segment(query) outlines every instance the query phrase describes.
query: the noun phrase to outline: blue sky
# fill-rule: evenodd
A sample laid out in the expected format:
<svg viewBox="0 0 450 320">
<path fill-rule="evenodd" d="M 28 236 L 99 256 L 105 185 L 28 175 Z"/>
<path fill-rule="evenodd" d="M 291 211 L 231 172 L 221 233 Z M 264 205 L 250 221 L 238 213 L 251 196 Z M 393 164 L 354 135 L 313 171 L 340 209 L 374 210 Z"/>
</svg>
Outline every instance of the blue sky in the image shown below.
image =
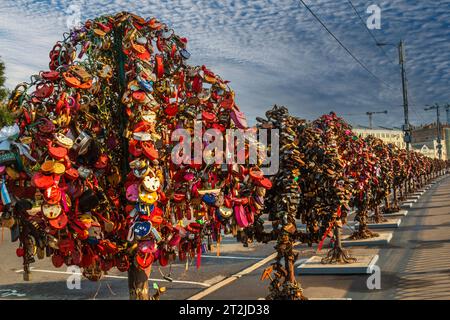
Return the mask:
<svg viewBox="0 0 450 320">
<path fill-rule="evenodd" d="M 67 29 L 67 17 L 72 13 L 71 4 L 79 4 L 82 21 L 101 15 L 125 10 L 145 16 L 154 16 L 172 26 L 178 34 L 189 38 L 190 64 L 204 64 L 226 79 L 230 80 L 240 106 L 251 121 L 275 103 L 287 106 L 295 116 L 313 119 L 332 110 L 344 115 L 353 124 L 367 124 L 367 117 L 363 115 L 366 111 L 390 110 L 388 115 L 375 116 L 374 125 L 399 126 L 403 120 L 403 113 L 397 50 L 393 47 L 385 47 L 386 55 L 377 47 L 346 0 L 304 0 L 311 8 L 349 49 L 378 77 L 389 83 L 392 89 L 386 87 L 367 73 L 341 48 L 297 0 L 228 0 L 220 1 L 200 0 L 154 1 L 90 0 L 45 0 L 41 1 L 1 0 L 0 5 L 0 54 L 7 67 L 7 86 L 11 88 L 48 66 L 48 52 Z M 381 8 L 381 29 L 372 32 L 380 42 L 397 43 L 401 38 L 406 42 L 407 70 L 411 106 L 410 117 L 412 124 L 434 121 L 434 114 L 423 110 L 425 104 L 450 102 L 450 1 L 437 1 L 395 0 L 390 1 L 352 0 L 364 20 L 370 15 L 365 10 L 374 3 Z"/>
</svg>

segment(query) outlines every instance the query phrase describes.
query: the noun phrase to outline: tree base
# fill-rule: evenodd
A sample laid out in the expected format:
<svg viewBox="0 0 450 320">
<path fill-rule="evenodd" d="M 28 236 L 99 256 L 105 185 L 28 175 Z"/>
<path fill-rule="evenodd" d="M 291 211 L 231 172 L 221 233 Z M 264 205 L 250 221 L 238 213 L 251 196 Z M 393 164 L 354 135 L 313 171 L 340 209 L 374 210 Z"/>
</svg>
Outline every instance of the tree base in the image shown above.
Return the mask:
<svg viewBox="0 0 450 320">
<path fill-rule="evenodd" d="M 382 216 L 384 215 L 378 214 L 380 215 L 375 215 L 369 218 L 370 222 L 377 224 L 389 221 L 387 219 Z"/>
<path fill-rule="evenodd" d="M 275 279 L 270 286 L 270 294 L 266 298 L 266 300 L 297 300 L 305 301 L 309 299 L 303 295 L 303 290 L 297 282 L 286 282 L 280 287 L 279 282 Z"/>
<path fill-rule="evenodd" d="M 374 238 L 379 236 L 379 234 L 371 231 L 368 229 L 362 229 L 364 230 L 359 230 L 354 232 L 349 238 L 351 240 L 360 240 Z"/>
<path fill-rule="evenodd" d="M 335 247 L 328 251 L 327 256 L 322 259 L 321 262 L 323 264 L 347 264 L 354 263 L 358 260 L 357 259 L 350 256 L 347 251 L 339 247 Z"/>
<path fill-rule="evenodd" d="M 149 291 L 148 292 L 148 287 L 143 287 L 145 288 L 141 288 L 129 289 L 129 294 L 130 300 L 150 300 Z"/>
<path fill-rule="evenodd" d="M 396 213 L 400 211 L 400 209 L 398 205 L 394 205 L 389 208 L 385 208 L 383 209 L 383 213 L 386 214 Z"/>
<path fill-rule="evenodd" d="M 148 280 L 150 272 L 150 268 L 143 270 L 137 267 L 133 264 L 131 264 L 128 273 L 128 280 L 129 296 L 130 300 L 152 300 L 150 294 L 149 289 L 149 285 Z"/>
</svg>

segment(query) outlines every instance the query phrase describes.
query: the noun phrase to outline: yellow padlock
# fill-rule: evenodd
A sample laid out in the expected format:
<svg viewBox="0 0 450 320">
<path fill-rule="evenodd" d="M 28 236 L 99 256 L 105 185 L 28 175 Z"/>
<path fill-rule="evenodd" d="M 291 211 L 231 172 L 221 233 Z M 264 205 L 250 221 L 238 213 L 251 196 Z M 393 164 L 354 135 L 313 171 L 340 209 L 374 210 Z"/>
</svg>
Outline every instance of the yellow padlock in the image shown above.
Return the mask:
<svg viewBox="0 0 450 320">
<path fill-rule="evenodd" d="M 14 169 L 13 168 L 8 166 L 7 168 L 6 166 L 6 170 L 7 176 L 13 180 L 18 180 L 20 178 L 20 174 Z"/>
</svg>

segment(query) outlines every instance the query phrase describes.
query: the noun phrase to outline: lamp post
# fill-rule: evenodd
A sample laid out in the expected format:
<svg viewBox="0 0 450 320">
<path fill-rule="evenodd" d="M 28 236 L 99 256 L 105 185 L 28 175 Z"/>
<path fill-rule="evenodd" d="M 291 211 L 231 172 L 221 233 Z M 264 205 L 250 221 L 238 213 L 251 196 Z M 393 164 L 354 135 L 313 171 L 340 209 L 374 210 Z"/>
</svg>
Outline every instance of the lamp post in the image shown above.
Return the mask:
<svg viewBox="0 0 450 320">
<path fill-rule="evenodd" d="M 436 110 L 437 122 L 437 126 L 436 124 L 437 130 L 437 140 L 438 156 L 441 161 L 442 157 L 442 149 L 441 138 L 442 140 L 441 133 L 440 113 L 440 105 L 436 103 L 436 104 L 432 106 L 426 105 L 427 108 L 424 109 L 425 111 Z"/>
<path fill-rule="evenodd" d="M 449 125 L 450 125 L 450 104 L 448 104 L 445 106 L 446 114 L 446 124 Z"/>
</svg>

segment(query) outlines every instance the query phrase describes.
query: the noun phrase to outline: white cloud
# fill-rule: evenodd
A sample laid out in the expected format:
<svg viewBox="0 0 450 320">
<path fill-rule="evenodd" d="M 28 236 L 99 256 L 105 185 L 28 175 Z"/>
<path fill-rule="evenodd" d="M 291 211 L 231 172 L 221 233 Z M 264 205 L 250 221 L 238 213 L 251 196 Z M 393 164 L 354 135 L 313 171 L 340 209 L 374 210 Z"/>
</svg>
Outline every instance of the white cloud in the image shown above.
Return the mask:
<svg viewBox="0 0 450 320">
<path fill-rule="evenodd" d="M 171 25 L 177 33 L 188 38 L 193 63 L 207 65 L 225 78 L 231 80 L 242 108 L 251 118 L 263 114 L 262 110 L 275 103 L 287 105 L 295 115 L 313 118 L 331 110 L 343 113 L 364 113 L 369 110 L 390 110 L 390 117 L 374 119 L 377 124 L 398 125 L 403 115 L 397 54 L 395 48 L 387 47 L 388 60 L 375 45 L 347 3 L 328 0 L 306 1 L 340 39 L 379 77 L 396 87 L 396 91 L 389 90 L 372 78 L 353 61 L 296 0 L 252 0 L 200 1 L 188 0 L 162 1 L 52 0 L 47 1 L 3 0 L 0 4 L 0 53 L 7 66 L 8 86 L 13 87 L 18 82 L 28 79 L 31 74 L 48 67 L 48 52 L 66 29 L 67 8 L 73 3 L 81 4 L 82 20 L 100 15 L 126 10 L 145 16 L 155 16 Z M 382 9 L 382 29 L 372 31 L 381 42 L 397 42 L 403 37 L 406 42 L 408 75 L 412 104 L 420 105 L 449 100 L 450 75 L 448 71 L 450 46 L 448 35 L 448 1 L 432 2 L 428 1 L 412 4 L 406 0 L 390 1 L 377 1 Z M 410 114 L 413 121 L 431 120 L 433 116 L 416 107 Z M 365 17 L 366 1 L 353 1 L 360 13 Z M 365 116 L 348 118 L 363 123 L 367 121 Z"/>
</svg>

